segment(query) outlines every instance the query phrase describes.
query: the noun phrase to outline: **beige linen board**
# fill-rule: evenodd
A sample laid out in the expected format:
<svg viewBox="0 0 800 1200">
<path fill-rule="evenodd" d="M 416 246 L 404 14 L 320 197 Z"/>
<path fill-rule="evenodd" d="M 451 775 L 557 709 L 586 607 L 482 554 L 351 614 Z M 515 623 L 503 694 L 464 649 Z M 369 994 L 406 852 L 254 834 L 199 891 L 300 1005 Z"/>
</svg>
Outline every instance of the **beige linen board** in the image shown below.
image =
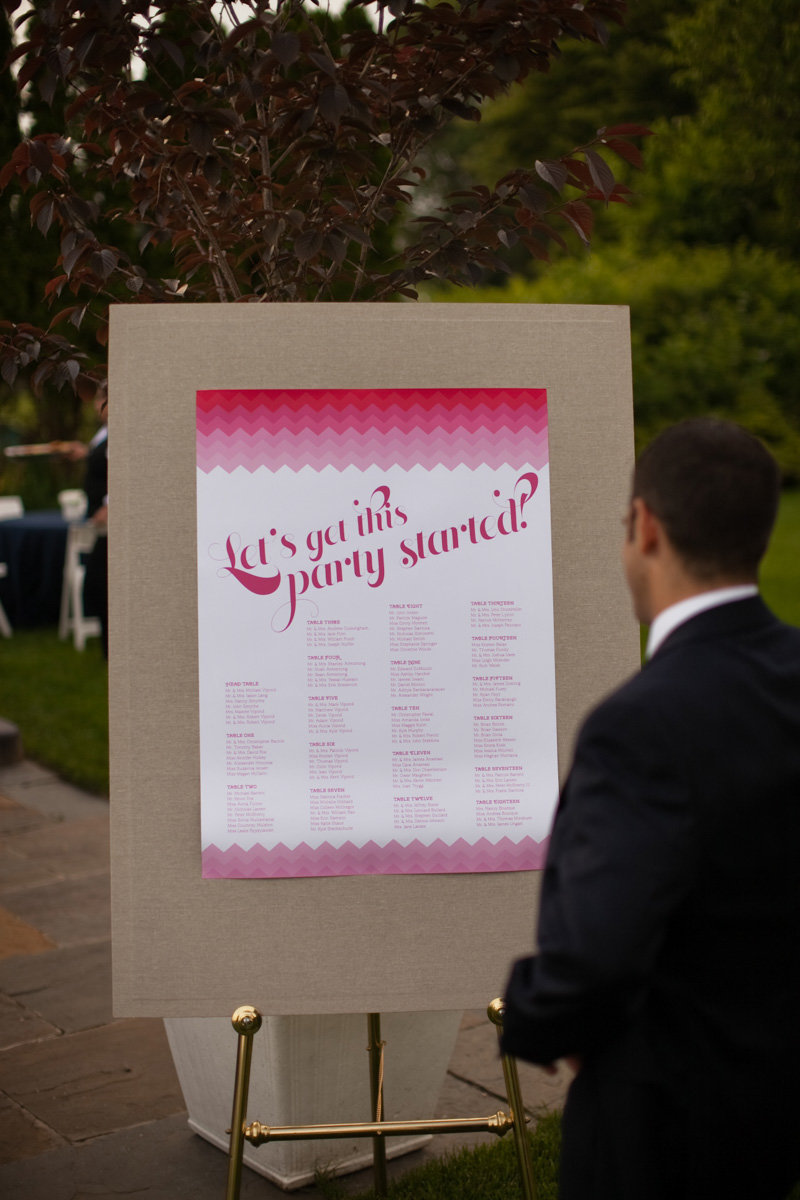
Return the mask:
<svg viewBox="0 0 800 1200">
<path fill-rule="evenodd" d="M 110 493 L 110 704 L 114 1009 L 117 1016 L 223 1016 L 247 1002 L 267 1013 L 389 1012 L 481 1007 L 502 991 L 510 961 L 532 947 L 539 872 L 237 880 L 201 879 L 196 601 L 195 398 L 200 389 L 343 388 L 547 388 L 549 420 L 559 763 L 564 774 L 577 725 L 588 707 L 637 667 L 639 642 L 619 563 L 619 542 L 633 459 L 632 407 L 628 309 L 602 305 L 344 304 L 116 306 L 111 313 L 109 435 Z"/>
</svg>

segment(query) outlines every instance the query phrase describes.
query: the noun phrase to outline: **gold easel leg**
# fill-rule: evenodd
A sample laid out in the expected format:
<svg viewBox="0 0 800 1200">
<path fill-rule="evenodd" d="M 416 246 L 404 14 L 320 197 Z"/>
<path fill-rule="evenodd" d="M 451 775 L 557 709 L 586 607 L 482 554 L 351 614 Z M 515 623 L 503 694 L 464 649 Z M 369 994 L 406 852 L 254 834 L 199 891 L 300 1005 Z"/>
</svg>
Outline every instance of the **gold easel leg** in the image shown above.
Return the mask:
<svg viewBox="0 0 800 1200">
<path fill-rule="evenodd" d="M 370 1083 L 372 1114 L 372 1120 L 378 1122 L 383 1121 L 383 1050 L 385 1043 L 381 1042 L 380 1015 L 372 1012 L 368 1017 L 368 1047 L 370 1067 Z M 377 1196 L 385 1196 L 387 1192 L 386 1138 L 380 1133 L 373 1138 L 374 1189 Z"/>
<path fill-rule="evenodd" d="M 244 1133 L 252 1053 L 252 1038 L 261 1027 L 262 1019 L 257 1010 L 249 1006 L 237 1008 L 232 1017 L 232 1024 L 239 1036 L 238 1043 L 229 1155 L 229 1163 L 226 1200 L 239 1200 L 244 1146 Z"/>
<path fill-rule="evenodd" d="M 513 1120 L 513 1130 L 524 1200 L 536 1200 L 536 1190 L 530 1144 L 527 1134 L 527 1124 L 515 1059 L 509 1055 L 501 1054 L 503 1070 L 509 1106 Z M 499 1039 L 502 1032 L 502 1022 L 504 1007 L 502 999 L 495 999 L 488 1007 L 488 1017 L 496 1026 Z"/>
</svg>

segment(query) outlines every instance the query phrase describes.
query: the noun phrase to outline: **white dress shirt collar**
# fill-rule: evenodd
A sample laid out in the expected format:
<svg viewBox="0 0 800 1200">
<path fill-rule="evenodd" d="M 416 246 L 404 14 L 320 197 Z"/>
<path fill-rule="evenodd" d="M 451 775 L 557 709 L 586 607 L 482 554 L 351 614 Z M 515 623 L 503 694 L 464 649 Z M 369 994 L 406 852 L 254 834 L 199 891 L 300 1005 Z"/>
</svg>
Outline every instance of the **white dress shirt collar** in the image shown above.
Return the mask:
<svg viewBox="0 0 800 1200">
<path fill-rule="evenodd" d="M 645 655 L 648 660 L 673 631 L 688 620 L 702 612 L 718 606 L 757 595 L 759 590 L 755 584 L 746 584 L 726 587 L 703 592 L 676 603 L 661 611 L 655 618 L 650 626 Z"/>
</svg>

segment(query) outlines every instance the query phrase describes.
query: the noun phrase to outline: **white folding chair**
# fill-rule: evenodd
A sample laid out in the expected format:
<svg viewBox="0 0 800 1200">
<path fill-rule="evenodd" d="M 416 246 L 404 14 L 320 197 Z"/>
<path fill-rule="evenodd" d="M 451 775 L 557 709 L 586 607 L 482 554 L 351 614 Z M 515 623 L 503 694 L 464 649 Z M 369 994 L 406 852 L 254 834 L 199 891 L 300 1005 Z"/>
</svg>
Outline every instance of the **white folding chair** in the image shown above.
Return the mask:
<svg viewBox="0 0 800 1200">
<path fill-rule="evenodd" d="M 21 497 L 17 495 L 0 496 L 0 521 L 16 518 L 24 515 L 24 505 Z M 12 636 L 12 629 L 5 611 L 0 601 L 0 634 L 7 638 Z M 3 563 L 0 566 L 0 577 L 4 577 L 7 573 L 7 564 Z"/>
<path fill-rule="evenodd" d="M 0 521 L 24 516 L 24 505 L 21 497 L 17 495 L 0 496 Z M 0 634 L 7 638 L 12 636 L 12 629 L 6 613 L 0 602 Z M 3 563 L 0 566 L 0 577 L 4 577 L 7 573 L 7 564 Z"/>
<path fill-rule="evenodd" d="M 0 601 L 0 634 L 7 638 L 12 637 L 12 629 L 6 613 Z M 0 578 L 4 577 L 7 573 L 7 565 L 4 563 L 0 563 Z"/>
<path fill-rule="evenodd" d="M 82 489 L 63 489 L 57 495 L 63 518 L 69 521 L 77 520 L 82 522 L 86 516 L 88 502 L 86 492 Z"/>
<path fill-rule="evenodd" d="M 91 552 L 98 535 L 97 529 L 91 522 L 71 524 L 68 530 L 64 566 L 59 623 L 59 638 L 64 641 L 72 632 L 75 648 L 82 651 L 88 637 L 101 635 L 101 625 L 99 617 L 85 617 L 83 606 L 83 588 L 85 568 L 80 555 Z"/>
<path fill-rule="evenodd" d="M 24 515 L 24 505 L 21 497 L 17 495 L 7 495 L 5 496 L 0 496 L 0 520 L 5 520 L 20 517 Z"/>
</svg>

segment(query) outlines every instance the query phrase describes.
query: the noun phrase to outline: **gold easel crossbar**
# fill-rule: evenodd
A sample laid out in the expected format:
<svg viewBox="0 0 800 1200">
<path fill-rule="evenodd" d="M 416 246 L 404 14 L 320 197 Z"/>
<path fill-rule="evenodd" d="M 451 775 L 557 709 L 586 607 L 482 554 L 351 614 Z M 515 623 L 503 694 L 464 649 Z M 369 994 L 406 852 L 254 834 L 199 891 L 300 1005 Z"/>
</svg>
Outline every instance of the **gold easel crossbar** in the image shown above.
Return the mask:
<svg viewBox="0 0 800 1200">
<path fill-rule="evenodd" d="M 372 1137 L 374 1149 L 375 1191 L 378 1196 L 386 1195 L 386 1139 L 393 1136 L 486 1131 L 502 1136 L 509 1131 L 513 1132 L 524 1200 L 535 1200 L 536 1195 L 530 1146 L 526 1131 L 527 1119 L 524 1111 L 515 1059 L 501 1055 L 510 1113 L 499 1111 L 487 1117 L 452 1119 L 383 1121 L 383 1043 L 380 1038 L 380 1019 L 378 1014 L 368 1014 L 371 1092 L 373 1120 L 366 1122 L 286 1126 L 266 1126 L 257 1121 L 245 1125 L 253 1038 L 262 1025 L 262 1017 L 253 1007 L 246 1006 L 236 1010 L 232 1018 L 233 1027 L 239 1036 L 236 1067 L 226 1200 L 239 1200 L 244 1144 L 260 1145 L 270 1141 L 307 1140 L 361 1137 Z M 502 1031 L 503 1001 L 498 999 L 489 1004 L 488 1015 L 500 1035 Z"/>
<path fill-rule="evenodd" d="M 255 1146 L 271 1141 L 329 1139 L 341 1137 L 365 1137 L 488 1131 L 501 1136 L 513 1128 L 514 1120 L 509 1114 L 499 1111 L 485 1118 L 442 1119 L 328 1124 L 271 1127 L 254 1122 L 244 1128 L 244 1139 Z"/>
</svg>

